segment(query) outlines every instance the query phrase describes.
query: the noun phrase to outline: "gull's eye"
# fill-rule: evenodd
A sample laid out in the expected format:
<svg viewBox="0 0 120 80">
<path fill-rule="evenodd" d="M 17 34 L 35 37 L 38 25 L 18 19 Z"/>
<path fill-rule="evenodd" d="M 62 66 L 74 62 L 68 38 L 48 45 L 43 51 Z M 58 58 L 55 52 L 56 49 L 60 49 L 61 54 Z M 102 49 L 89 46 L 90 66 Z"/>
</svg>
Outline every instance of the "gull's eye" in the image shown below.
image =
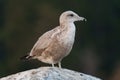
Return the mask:
<svg viewBox="0 0 120 80">
<path fill-rule="evenodd" d="M 74 15 L 73 14 L 69 14 L 68 16 L 73 17 Z"/>
</svg>

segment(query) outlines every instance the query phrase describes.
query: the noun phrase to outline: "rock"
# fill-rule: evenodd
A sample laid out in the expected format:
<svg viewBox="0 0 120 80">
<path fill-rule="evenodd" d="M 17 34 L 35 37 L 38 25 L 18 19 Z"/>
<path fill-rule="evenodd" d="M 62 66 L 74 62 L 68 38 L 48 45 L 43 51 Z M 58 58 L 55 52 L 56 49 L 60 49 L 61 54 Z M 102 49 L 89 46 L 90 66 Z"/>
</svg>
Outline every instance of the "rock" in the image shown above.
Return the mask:
<svg viewBox="0 0 120 80">
<path fill-rule="evenodd" d="M 27 71 L 17 73 L 6 77 L 1 78 L 0 80 L 101 80 L 101 79 L 94 77 L 93 76 L 82 73 L 81 73 L 74 71 L 66 69 L 60 69 L 56 67 L 52 68 L 53 67 L 41 67 L 41 68 L 29 70 Z"/>
</svg>

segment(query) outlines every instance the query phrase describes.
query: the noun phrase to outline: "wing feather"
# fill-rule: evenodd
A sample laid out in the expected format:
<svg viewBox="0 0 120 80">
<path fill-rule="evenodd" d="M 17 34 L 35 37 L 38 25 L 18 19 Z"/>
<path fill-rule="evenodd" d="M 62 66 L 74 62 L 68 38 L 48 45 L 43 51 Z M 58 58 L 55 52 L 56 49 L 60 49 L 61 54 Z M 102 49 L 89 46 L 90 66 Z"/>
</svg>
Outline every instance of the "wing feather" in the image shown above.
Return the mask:
<svg viewBox="0 0 120 80">
<path fill-rule="evenodd" d="M 43 34 L 38 40 L 33 47 L 30 53 L 30 57 L 31 56 L 41 55 L 43 51 L 47 48 L 52 41 L 55 41 L 53 40 L 56 34 L 60 32 L 59 31 L 58 27 L 55 28 Z"/>
</svg>

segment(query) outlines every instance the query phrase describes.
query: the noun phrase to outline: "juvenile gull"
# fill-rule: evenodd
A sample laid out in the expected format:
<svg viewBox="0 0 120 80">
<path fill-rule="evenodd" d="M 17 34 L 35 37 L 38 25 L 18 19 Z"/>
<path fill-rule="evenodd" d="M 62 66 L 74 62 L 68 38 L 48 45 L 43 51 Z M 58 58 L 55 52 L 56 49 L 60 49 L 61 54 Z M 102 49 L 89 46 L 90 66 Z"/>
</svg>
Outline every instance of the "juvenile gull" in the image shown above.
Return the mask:
<svg viewBox="0 0 120 80">
<path fill-rule="evenodd" d="M 55 28 L 43 34 L 38 40 L 33 47 L 29 55 L 24 56 L 24 58 L 29 59 L 37 59 L 45 63 L 52 64 L 52 68 L 53 67 L 55 66 L 53 65 L 58 63 L 59 68 L 61 68 L 61 60 L 70 53 L 71 50 L 74 42 L 75 34 L 75 27 L 74 22 L 77 21 L 81 21 L 85 20 L 85 18 L 78 16 L 75 12 L 71 11 L 67 11 L 63 12 L 60 16 L 59 21 L 60 25 Z"/>
</svg>

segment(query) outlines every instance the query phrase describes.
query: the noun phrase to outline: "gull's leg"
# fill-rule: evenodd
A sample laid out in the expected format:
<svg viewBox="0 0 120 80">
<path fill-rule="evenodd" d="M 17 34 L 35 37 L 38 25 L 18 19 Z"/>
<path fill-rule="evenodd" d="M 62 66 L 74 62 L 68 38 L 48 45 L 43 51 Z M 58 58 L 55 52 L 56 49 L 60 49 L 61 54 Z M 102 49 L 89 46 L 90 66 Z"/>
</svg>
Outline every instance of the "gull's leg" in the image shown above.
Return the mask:
<svg viewBox="0 0 120 80">
<path fill-rule="evenodd" d="M 58 65 L 61 70 L 61 62 L 59 62 Z"/>
<path fill-rule="evenodd" d="M 54 63 L 52 63 L 52 67 L 54 68 Z"/>
</svg>

